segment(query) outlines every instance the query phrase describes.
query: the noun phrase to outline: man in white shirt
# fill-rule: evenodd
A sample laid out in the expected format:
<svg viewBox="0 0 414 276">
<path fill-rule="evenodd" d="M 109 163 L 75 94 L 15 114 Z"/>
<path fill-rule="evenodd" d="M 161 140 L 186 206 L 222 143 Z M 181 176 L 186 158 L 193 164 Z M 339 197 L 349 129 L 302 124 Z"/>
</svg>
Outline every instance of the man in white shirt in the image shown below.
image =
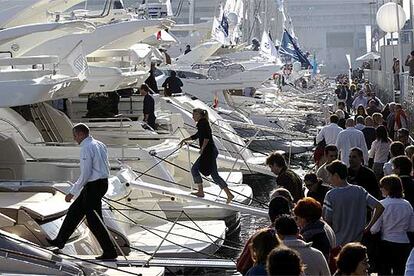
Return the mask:
<svg viewBox="0 0 414 276">
<path fill-rule="evenodd" d="M 335 114 L 334 114 L 330 116 L 330 124 L 324 126 L 318 134 L 316 138 L 316 144 L 319 144 L 324 138 L 326 145 L 334 144 L 336 143 L 337 135 L 343 130 L 342 128 L 338 126 L 339 117 Z"/>
<path fill-rule="evenodd" d="M 341 131 L 338 135 L 336 145 L 340 154 L 341 158 L 340 160 L 348 166 L 349 166 L 349 154 L 351 149 L 355 147 L 360 148 L 363 152 L 364 164 L 368 164 L 368 151 L 364 135 L 360 130 L 355 129 L 354 124 L 354 120 L 350 117 L 346 122 L 346 129 Z"/>
<path fill-rule="evenodd" d="M 101 200 L 108 188 L 109 164 L 106 146 L 101 142 L 89 136 L 89 128 L 84 124 L 78 124 L 73 127 L 73 132 L 74 140 L 81 146 L 80 157 L 80 175 L 78 179 L 74 184 L 69 194 L 66 195 L 65 201 L 69 203 L 76 194 L 78 196 L 69 209 L 57 237 L 53 240 L 47 239 L 50 244 L 59 248 L 63 248 L 65 244 L 85 215 L 91 231 L 99 243 L 104 253 L 95 259 L 101 260 L 114 259 L 118 256 L 108 232 L 103 224 Z"/>
</svg>

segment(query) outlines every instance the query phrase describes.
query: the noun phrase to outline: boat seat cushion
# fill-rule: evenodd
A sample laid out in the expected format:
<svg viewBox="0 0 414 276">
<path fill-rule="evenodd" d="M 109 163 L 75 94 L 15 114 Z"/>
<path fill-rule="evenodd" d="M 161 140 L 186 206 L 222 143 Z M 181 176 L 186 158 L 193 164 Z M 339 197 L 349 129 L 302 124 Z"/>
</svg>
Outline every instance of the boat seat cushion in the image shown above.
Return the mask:
<svg viewBox="0 0 414 276">
<path fill-rule="evenodd" d="M 63 193 L 57 192 L 53 193 L 47 192 L 13 192 L 12 197 L 10 192 L 0 192 L 0 213 L 4 214 L 13 219 L 17 220 L 18 209 L 23 210 L 31 216 L 35 220 L 39 222 L 50 220 L 65 215 L 70 204 L 65 202 Z"/>
</svg>

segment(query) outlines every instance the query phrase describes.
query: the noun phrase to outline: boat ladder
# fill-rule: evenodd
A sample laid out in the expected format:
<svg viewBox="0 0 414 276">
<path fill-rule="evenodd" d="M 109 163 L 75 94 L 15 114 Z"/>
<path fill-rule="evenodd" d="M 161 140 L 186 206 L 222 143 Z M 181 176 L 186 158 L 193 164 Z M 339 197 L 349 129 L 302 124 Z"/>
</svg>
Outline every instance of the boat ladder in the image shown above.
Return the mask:
<svg viewBox="0 0 414 276">
<path fill-rule="evenodd" d="M 59 131 L 53 119 L 48 112 L 45 103 L 38 103 L 32 105 L 31 110 L 34 122 L 37 128 L 38 128 L 46 142 L 63 142 L 63 139 L 59 132 Z"/>
</svg>

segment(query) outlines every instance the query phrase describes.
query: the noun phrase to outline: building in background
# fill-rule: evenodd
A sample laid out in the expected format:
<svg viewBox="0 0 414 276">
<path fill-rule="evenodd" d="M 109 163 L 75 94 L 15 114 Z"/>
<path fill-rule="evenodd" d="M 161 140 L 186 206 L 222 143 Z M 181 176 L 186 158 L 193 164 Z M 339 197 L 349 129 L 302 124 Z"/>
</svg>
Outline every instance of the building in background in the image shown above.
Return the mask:
<svg viewBox="0 0 414 276">
<path fill-rule="evenodd" d="M 292 19 L 294 27 L 295 33 L 302 48 L 306 51 L 316 54 L 319 63 L 326 65 L 321 69 L 322 73 L 330 75 L 347 72 L 348 68 L 348 64 L 345 55 L 350 53 L 354 68 L 362 65 L 358 63 L 354 63 L 355 58 L 366 53 L 365 25 L 376 25 L 375 16 L 377 5 L 377 1 L 366 0 L 290 0 L 285 2 L 287 12 Z"/>
</svg>

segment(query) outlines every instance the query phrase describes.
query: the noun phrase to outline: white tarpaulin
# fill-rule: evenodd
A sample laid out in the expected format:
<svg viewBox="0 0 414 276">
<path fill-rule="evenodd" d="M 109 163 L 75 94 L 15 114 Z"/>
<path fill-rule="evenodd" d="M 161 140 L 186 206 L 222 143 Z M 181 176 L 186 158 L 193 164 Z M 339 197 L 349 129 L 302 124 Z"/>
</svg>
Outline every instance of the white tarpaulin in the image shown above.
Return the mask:
<svg viewBox="0 0 414 276">
<path fill-rule="evenodd" d="M 366 61 L 378 59 L 381 57 L 379 53 L 375 52 L 371 52 L 367 53 L 357 58 L 356 57 L 356 61 Z"/>
</svg>

